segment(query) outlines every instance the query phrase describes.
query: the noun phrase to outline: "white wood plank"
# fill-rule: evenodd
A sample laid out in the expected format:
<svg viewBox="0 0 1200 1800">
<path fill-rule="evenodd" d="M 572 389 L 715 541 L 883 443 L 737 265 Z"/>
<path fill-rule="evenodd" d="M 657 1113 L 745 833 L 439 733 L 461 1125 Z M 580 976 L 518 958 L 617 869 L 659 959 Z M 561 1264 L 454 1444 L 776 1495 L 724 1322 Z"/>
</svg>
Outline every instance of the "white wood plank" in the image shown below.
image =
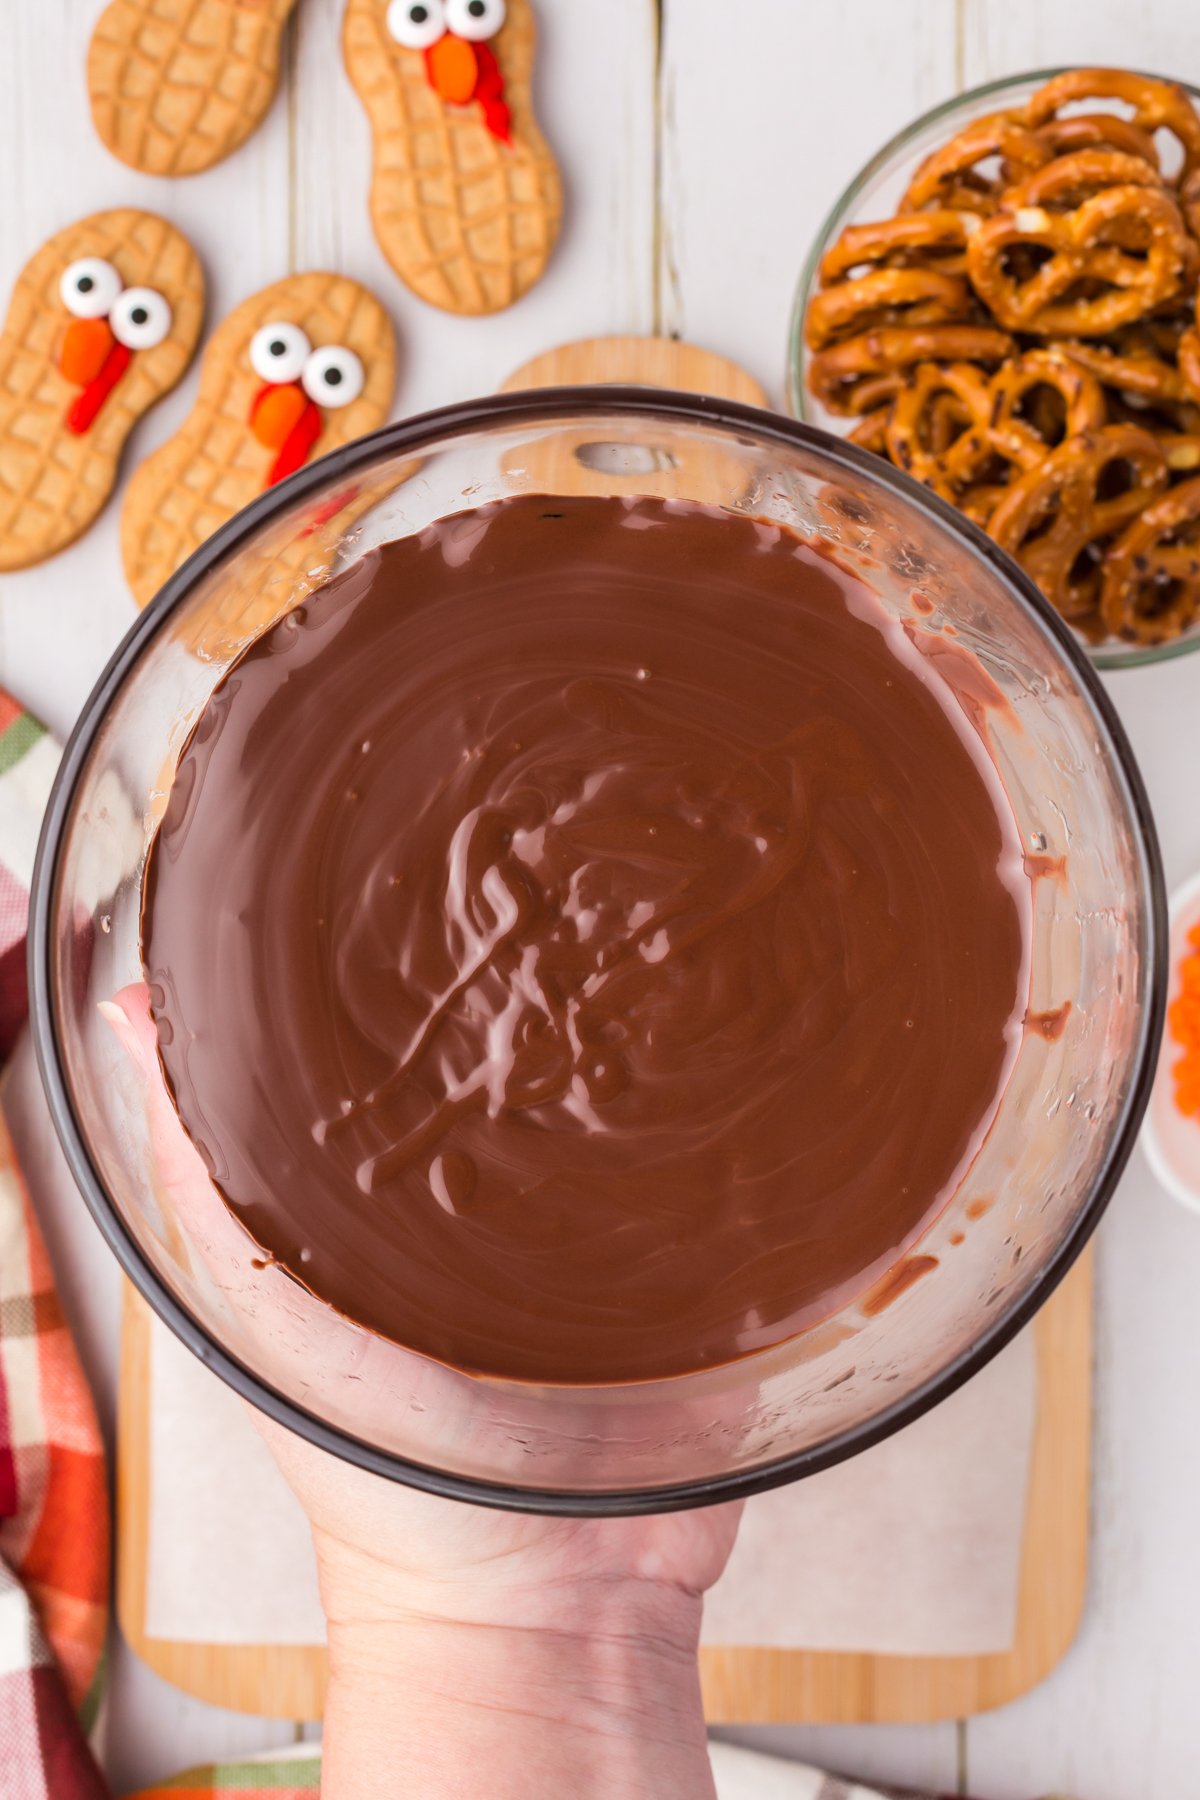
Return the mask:
<svg viewBox="0 0 1200 1800">
<path fill-rule="evenodd" d="M 662 66 L 663 202 L 661 273 L 662 329 L 743 361 L 777 399 L 783 395 L 789 313 L 806 252 L 822 220 L 852 175 L 879 145 L 916 113 L 953 90 L 956 34 L 953 0 L 853 0 L 852 4 L 809 6 L 788 0 L 666 0 Z"/>
<path fill-rule="evenodd" d="M 1043 1686 L 1011 1708 L 968 1724 L 970 1789 L 998 1800 L 1022 1800 L 1046 1790 L 1085 1794 L 1092 1800 L 1126 1800 L 1135 1795 L 1186 1795 L 1195 1790 L 1195 1692 L 1200 1663 L 1200 1552 L 1195 1497 L 1200 1468 L 1194 1421 L 1200 1411 L 1200 1362 L 1196 1357 L 1195 1292 L 1200 1253 L 1197 1221 L 1160 1193 L 1139 1156 L 1123 1186 L 1101 1238 L 1092 1586 L 1084 1627 L 1076 1648 Z"/>
<path fill-rule="evenodd" d="M 1059 0 L 1005 0 L 1003 5 L 962 1 L 963 80 L 966 85 L 1013 73 L 1053 66 L 1130 66 L 1200 83 L 1200 53 L 1194 8 L 1184 0 L 1090 0 L 1064 4 Z"/>
<path fill-rule="evenodd" d="M 567 340 L 605 333 L 650 330 L 654 226 L 656 12 L 653 0 L 570 0 L 570 5 L 540 5 L 535 95 L 538 114 L 564 173 L 567 192 L 564 233 L 543 280 L 516 307 L 484 319 L 458 319 L 418 301 L 391 270 L 374 241 L 366 211 L 371 162 L 366 117 L 341 67 L 339 4 L 309 5 L 300 9 L 295 117 L 295 256 L 299 266 L 331 264 L 369 283 L 394 315 L 402 342 L 397 416 L 492 391 L 522 362 Z"/>
<path fill-rule="evenodd" d="M 1195 1220 L 1162 1193 L 1137 1153 L 1099 1235 L 1094 1512 L 1091 1589 L 1083 1629 L 1070 1656 L 1040 1689 L 1008 1709 L 969 1722 L 966 1751 L 971 1790 L 995 1800 L 1022 1800 L 1046 1790 L 1085 1794 L 1092 1800 L 1128 1800 L 1131 1795 L 1188 1794 L 1195 1788 L 1194 1698 L 1200 1670 L 1200 1548 L 1195 1498 L 1200 1482 L 1200 1443 L 1192 1422 L 1200 1415 L 1200 1359 L 1197 1355 L 1195 1290 L 1200 1271 L 1200 1231 Z M 1194 702 L 1200 670 L 1188 658 L 1168 667 L 1111 676 L 1106 683 L 1130 733 L 1158 822 L 1169 884 L 1175 885 L 1200 867 L 1200 814 L 1189 773 L 1200 757 L 1200 714 Z"/>
<path fill-rule="evenodd" d="M 958 1792 L 957 1726 L 948 1724 L 942 1726 L 788 1727 L 724 1729 L 714 1735 L 724 1741 L 861 1780 L 908 1787 L 925 1792 L 950 1795 Z"/>
</svg>

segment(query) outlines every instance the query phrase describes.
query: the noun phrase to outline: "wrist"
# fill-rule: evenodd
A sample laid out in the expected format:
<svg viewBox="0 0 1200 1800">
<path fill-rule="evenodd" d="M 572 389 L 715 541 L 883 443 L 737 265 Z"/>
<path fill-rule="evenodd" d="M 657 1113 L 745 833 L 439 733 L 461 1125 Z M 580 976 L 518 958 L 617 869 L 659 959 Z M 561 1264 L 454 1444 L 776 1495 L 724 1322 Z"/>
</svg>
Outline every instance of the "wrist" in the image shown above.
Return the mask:
<svg viewBox="0 0 1200 1800">
<path fill-rule="evenodd" d="M 488 1769 L 488 1792 L 495 1800 L 569 1792 L 583 1800 L 697 1799 L 712 1792 L 696 1662 L 701 1610 L 700 1597 L 670 1585 L 629 1575 L 582 1578 L 536 1587 L 448 1584 L 386 1572 L 373 1582 L 366 1558 L 356 1567 L 322 1558 L 322 1590 L 329 1621 L 330 1670 L 326 1782 L 330 1795 L 368 1796 L 371 1765 L 380 1768 L 380 1792 L 395 1793 L 385 1777 L 400 1764 L 410 1771 L 411 1791 L 433 1799 L 478 1793 L 480 1769 Z"/>
</svg>

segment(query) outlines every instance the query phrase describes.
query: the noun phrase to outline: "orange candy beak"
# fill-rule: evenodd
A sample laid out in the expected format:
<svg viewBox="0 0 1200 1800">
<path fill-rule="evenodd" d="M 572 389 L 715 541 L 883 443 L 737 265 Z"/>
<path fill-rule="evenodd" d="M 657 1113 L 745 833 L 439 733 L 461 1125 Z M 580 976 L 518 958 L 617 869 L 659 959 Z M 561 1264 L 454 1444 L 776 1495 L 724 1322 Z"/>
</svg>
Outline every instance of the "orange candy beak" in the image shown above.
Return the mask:
<svg viewBox="0 0 1200 1800">
<path fill-rule="evenodd" d="M 65 379 L 80 390 L 71 403 L 65 419 L 66 428 L 74 435 L 83 435 L 91 428 L 107 399 L 130 365 L 133 353 L 117 341 L 106 319 L 75 319 L 67 327 L 59 353 L 58 366 Z"/>
<path fill-rule="evenodd" d="M 267 477 L 267 487 L 273 486 L 304 465 L 321 435 L 323 424 L 321 411 L 306 395 L 298 382 L 265 386 L 254 400 L 249 419 L 251 431 L 258 442 L 277 453 Z"/>
<path fill-rule="evenodd" d="M 72 320 L 65 333 L 59 355 L 59 369 L 66 380 L 79 387 L 85 387 L 99 377 L 115 340 L 106 318 Z"/>
<path fill-rule="evenodd" d="M 281 449 L 310 404 L 301 387 L 294 383 L 266 387 L 256 400 L 251 412 L 250 424 L 254 437 L 264 447 L 275 450 Z"/>
<path fill-rule="evenodd" d="M 448 32 L 426 51 L 427 68 L 430 80 L 439 96 L 447 103 L 465 105 L 474 97 L 479 79 L 479 64 L 474 46 L 469 42 Z"/>
</svg>

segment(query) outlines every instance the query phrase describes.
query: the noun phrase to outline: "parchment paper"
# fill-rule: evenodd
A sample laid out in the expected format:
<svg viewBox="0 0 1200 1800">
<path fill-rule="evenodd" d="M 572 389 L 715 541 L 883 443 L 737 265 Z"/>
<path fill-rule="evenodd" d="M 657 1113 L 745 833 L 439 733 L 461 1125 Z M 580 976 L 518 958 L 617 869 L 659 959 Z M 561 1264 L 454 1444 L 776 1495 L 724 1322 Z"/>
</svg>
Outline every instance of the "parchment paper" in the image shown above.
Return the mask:
<svg viewBox="0 0 1200 1800">
<path fill-rule="evenodd" d="M 963 1655 L 1005 1651 L 1014 1640 L 1016 1600 L 1036 1403 L 1035 1349 L 1027 1331 L 965 1389 L 902 1433 L 840 1467 L 749 1502 L 731 1565 L 707 1601 L 704 1638 L 709 1643 L 888 1653 Z M 237 1398 L 154 1320 L 151 1363 L 150 1454 L 151 1509 L 145 1630 L 153 1637 L 219 1644 L 316 1644 L 325 1638 L 312 1552 L 304 1517 Z"/>
</svg>

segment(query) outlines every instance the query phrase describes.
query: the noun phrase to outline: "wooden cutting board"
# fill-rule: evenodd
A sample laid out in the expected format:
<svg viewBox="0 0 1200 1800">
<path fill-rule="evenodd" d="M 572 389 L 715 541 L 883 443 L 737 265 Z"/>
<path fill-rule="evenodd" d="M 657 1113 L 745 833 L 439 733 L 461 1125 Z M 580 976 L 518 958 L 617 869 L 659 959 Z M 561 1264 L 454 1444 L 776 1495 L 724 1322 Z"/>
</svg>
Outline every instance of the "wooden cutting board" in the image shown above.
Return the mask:
<svg viewBox="0 0 1200 1800">
<path fill-rule="evenodd" d="M 913 1657 L 754 1648 L 706 1648 L 700 1653 L 706 1713 L 713 1724 L 923 1722 L 964 1716 L 1008 1703 L 1044 1678 L 1072 1643 L 1082 1611 L 1087 1576 L 1091 1422 L 1092 1270 L 1088 1253 L 1042 1310 L 1033 1326 L 1039 1389 L 1014 1643 L 1008 1651 L 981 1657 Z M 145 1631 L 150 1508 L 150 1437 L 151 1321 L 147 1306 L 128 1288 L 123 1326 L 118 1435 L 118 1610 L 122 1629 L 135 1651 L 163 1678 L 211 1704 L 277 1718 L 316 1719 L 323 1710 L 327 1666 L 323 1649 L 280 1645 L 228 1646 L 150 1638 Z M 620 381 L 679 388 L 765 405 L 765 395 L 749 375 L 719 357 L 673 341 L 610 337 L 562 347 L 525 366 L 504 385 L 507 389 Z M 547 442 L 542 472 L 558 491 L 587 490 L 590 456 L 581 456 L 579 435 L 563 432 Z M 672 492 L 670 461 L 629 473 L 629 492 Z M 603 472 L 603 492 L 614 491 L 611 463 Z"/>
</svg>

